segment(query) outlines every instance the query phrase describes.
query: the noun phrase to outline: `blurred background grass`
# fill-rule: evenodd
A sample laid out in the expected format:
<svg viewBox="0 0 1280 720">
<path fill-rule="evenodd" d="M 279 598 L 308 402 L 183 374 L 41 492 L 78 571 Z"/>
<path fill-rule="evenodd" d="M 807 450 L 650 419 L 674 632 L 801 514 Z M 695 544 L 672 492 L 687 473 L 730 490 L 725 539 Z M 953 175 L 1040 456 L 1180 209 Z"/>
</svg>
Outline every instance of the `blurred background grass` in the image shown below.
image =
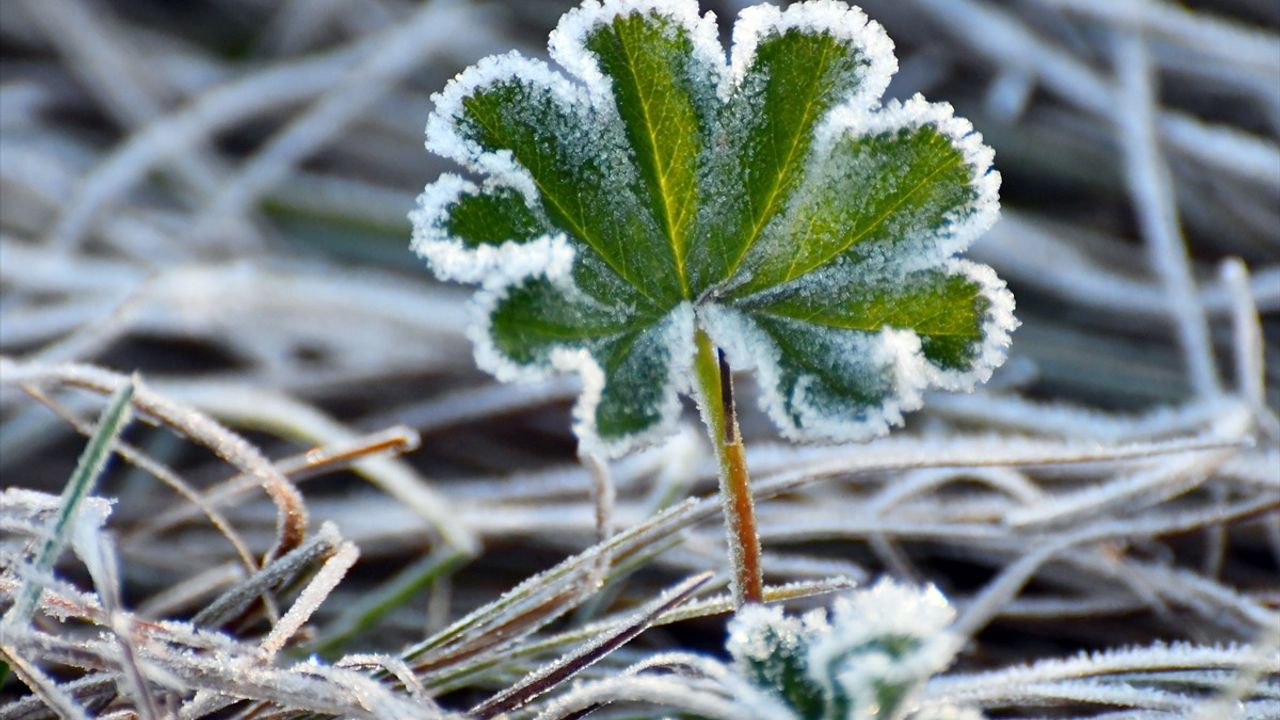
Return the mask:
<svg viewBox="0 0 1280 720">
<path fill-rule="evenodd" d="M 77 361 L 140 374 L 158 393 L 218 417 L 275 460 L 403 425 L 423 447 L 402 460 L 311 478 L 302 489 L 314 517 L 332 519 L 361 549 L 361 560 L 317 618 L 327 628 L 347 603 L 407 581 L 391 612 L 358 636 L 357 648 L 396 648 L 595 540 L 587 473 L 576 465 L 568 413 L 577 382 L 566 377 L 531 386 L 499 386 L 475 369 L 465 337 L 467 289 L 437 284 L 408 249 L 407 213 L 422 185 L 450 167 L 421 148 L 430 95 L 471 61 L 514 47 L 537 57 L 567 1 L 247 0 L 3 0 L 0 11 L 0 352 L 33 368 Z M 901 67 L 888 94 L 949 101 L 985 135 L 1003 175 L 1004 219 L 972 252 L 1010 281 L 1021 321 L 1009 363 L 983 395 L 937 398 L 907 428 L 912 437 L 961 437 L 964 432 L 1115 442 L 1211 432 L 1245 405 L 1261 438 L 1249 471 L 1184 469 L 1156 495 L 1200 509 L 1245 494 L 1275 492 L 1274 412 L 1280 394 L 1280 6 L 1271 0 L 1205 0 L 1178 5 L 1144 0 L 865 0 L 863 6 L 894 38 Z M 117 499 L 110 525 L 119 536 L 124 604 L 152 617 L 187 617 L 240 577 L 232 550 L 142 469 L 121 463 L 97 490 Z M 774 558 L 778 580 L 893 572 L 938 581 L 951 596 L 977 592 L 1025 538 L 1010 530 L 1001 549 L 908 531 L 893 538 L 857 528 L 802 540 Z M 1074 586 L 1068 596 L 1092 597 L 1098 616 L 1088 623 L 1005 621 L 986 629 L 975 666 L 1155 638 L 1246 639 L 1244 629 L 1176 621 L 1215 605 L 1171 609 Z M 7 381 L 0 393 L 0 467 L 4 486 L 59 492 L 84 441 L 49 405 L 89 420 L 104 399 L 44 382 Z M 1124 559 L 1189 570 L 1274 610 L 1280 521 L 1274 511 L 1107 550 Z M 682 432 L 676 443 L 616 464 L 621 518 L 630 522 L 683 495 L 709 491 L 712 477 L 696 432 Z M 710 523 L 625 585 L 614 585 L 577 616 L 638 603 L 679 574 L 719 564 L 718 529 Z M 227 466 L 207 451 L 140 422 L 124 438 L 199 489 L 226 480 Z M 268 501 L 247 495 L 224 509 L 256 555 L 272 545 L 275 515 Z M 708 621 L 645 637 L 655 646 L 718 648 L 722 625 Z M 432 551 L 466 541 L 482 542 L 478 557 L 396 573 Z M 1045 488 L 1084 489 L 1118 472 L 1034 475 Z M 747 401 L 745 431 L 765 452 L 774 432 Z M 774 508 L 781 537 L 813 497 Z M 740 2 L 711 2 L 726 40 Z M 855 513 L 865 487 L 830 490 Z M 1227 258 L 1241 258 L 1248 275 L 1223 275 Z M 1145 506 L 1107 507 L 1130 519 Z M 24 690 L 11 680 L 0 692 L 10 699 Z M 1047 574 L 1066 583 L 1068 563 Z"/>
</svg>

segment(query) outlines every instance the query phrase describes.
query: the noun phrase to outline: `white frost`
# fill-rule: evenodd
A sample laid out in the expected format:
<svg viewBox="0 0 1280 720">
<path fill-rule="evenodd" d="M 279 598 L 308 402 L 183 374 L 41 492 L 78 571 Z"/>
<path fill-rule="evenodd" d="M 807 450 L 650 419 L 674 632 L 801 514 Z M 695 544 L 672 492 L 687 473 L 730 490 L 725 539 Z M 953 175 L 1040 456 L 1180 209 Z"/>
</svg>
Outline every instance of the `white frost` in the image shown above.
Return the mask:
<svg viewBox="0 0 1280 720">
<path fill-rule="evenodd" d="M 603 439 L 597 433 L 596 414 L 607 380 L 599 364 L 587 349 L 568 345 L 552 348 L 544 363 L 520 364 L 503 353 L 494 343 L 492 333 L 492 314 L 516 283 L 498 283 L 486 285 L 476 293 L 471 304 L 472 321 L 467 328 L 467 337 L 473 343 L 477 366 L 493 375 L 501 382 L 538 382 L 558 373 L 572 372 L 580 376 L 582 390 L 573 410 L 573 428 L 582 452 L 597 453 L 606 458 L 620 457 L 634 449 L 656 443 L 674 432 L 682 409 L 679 397 L 688 387 L 694 352 L 694 313 L 691 303 L 679 303 L 659 324 L 659 337 L 648 341 L 660 343 L 668 352 L 666 381 L 663 386 L 659 420 L 648 431 L 618 439 Z M 569 276 L 550 278 L 570 294 L 578 293 Z"/>
<path fill-rule="evenodd" d="M 833 696 L 838 692 L 862 707 L 875 704 L 875 687 L 879 684 L 901 685 L 915 688 L 948 665 L 959 647 L 959 640 L 947 630 L 955 618 L 955 613 L 940 592 L 932 585 L 921 588 L 883 579 L 870 589 L 837 598 L 832 612 L 830 632 L 816 637 L 808 651 L 808 670 L 811 678 Z M 919 645 L 898 659 L 879 649 L 849 652 L 876 640 L 897 636 L 913 637 Z M 855 712 L 851 717 L 869 717 L 873 715 Z M 904 699 L 904 708 L 913 702 L 910 696 Z"/>
<path fill-rule="evenodd" d="M 729 634 L 726 643 L 726 648 L 732 657 L 740 663 L 751 660 L 759 661 L 768 660 L 778 648 L 797 648 L 807 639 L 800 619 L 785 615 L 781 606 L 769 606 L 749 604 L 739 610 L 728 625 Z"/>
<path fill-rule="evenodd" d="M 756 370 L 760 406 L 787 438 L 798 441 L 854 442 L 882 435 L 904 422 L 903 414 L 922 406 L 922 393 L 930 379 L 918 337 L 913 332 L 888 328 L 874 334 L 857 335 L 849 333 L 843 337 L 849 357 L 863 358 L 871 371 L 886 371 L 892 374 L 889 391 L 881 404 L 867 408 L 863 417 L 855 418 L 847 414 L 833 414 L 808 401 L 808 389 L 813 380 L 802 378 L 790 396 L 784 396 L 781 390 L 782 364 L 781 352 L 774 342 L 743 313 L 723 306 L 712 305 L 699 309 L 699 320 L 718 347 L 722 348 L 733 368 Z M 788 402 L 801 420 L 797 423 L 788 409 Z"/>
<path fill-rule="evenodd" d="M 968 214 L 945 225 L 945 237 L 932 237 L 928 239 L 943 242 L 906 265 L 907 269 L 928 266 L 940 259 L 964 251 L 981 235 L 993 226 L 999 216 L 999 192 L 1002 176 L 992 168 L 994 153 L 969 121 L 955 116 L 952 106 L 947 103 L 930 103 L 918 94 L 904 102 L 890 100 L 879 109 L 851 103 L 833 109 L 820 124 L 816 132 L 815 153 L 820 156 L 844 136 L 869 137 L 905 129 L 913 130 L 927 126 L 933 127 L 959 151 L 970 172 L 970 186 L 977 192 Z"/>
<path fill-rule="evenodd" d="M 860 50 L 868 63 L 864 78 L 855 96 L 847 102 L 851 107 L 868 107 L 882 96 L 898 66 L 893 43 L 880 25 L 870 19 L 858 8 L 836 0 L 810 0 L 794 4 L 783 11 L 770 4 L 754 5 L 741 11 L 734 26 L 732 60 L 728 83 L 721 88 L 722 99 L 726 99 L 741 84 L 754 60 L 756 50 L 761 40 L 772 35 L 794 30 L 815 34 L 826 33 Z"/>
<path fill-rule="evenodd" d="M 633 14 L 655 14 L 668 19 L 685 30 L 691 42 L 694 56 L 700 60 L 702 65 L 716 74 L 712 82 L 720 82 L 725 74 L 726 62 L 724 52 L 719 40 L 715 14 L 710 11 L 700 17 L 697 0 L 606 0 L 603 4 L 595 0 L 586 0 L 580 6 L 565 13 L 551 34 L 549 44 L 550 56 L 569 72 L 583 81 L 592 97 L 599 99 L 613 99 L 610 81 L 602 73 L 594 56 L 585 46 L 588 35 L 598 27 L 611 23 L 617 18 Z"/>
<path fill-rule="evenodd" d="M 990 378 L 994 370 L 1004 363 L 1011 340 L 1010 335 L 1020 324 L 1014 315 L 1015 301 L 1005 282 L 988 266 L 953 257 L 944 267 L 948 273 L 964 275 L 981 287 L 981 295 L 990 303 L 982 322 L 981 335 L 981 345 L 970 369 L 966 371 L 945 370 L 927 363 L 930 384 L 947 390 L 969 392 L 979 383 L 984 383 Z"/>
<path fill-rule="evenodd" d="M 428 118 L 426 147 L 429 151 L 452 160 L 467 168 L 518 189 L 532 202 L 538 197 L 535 183 L 528 171 L 515 160 L 509 151 L 490 152 L 462 136 L 457 123 L 464 111 L 463 100 L 489 86 L 501 82 L 517 81 L 529 86 L 547 89 L 567 107 L 580 107 L 585 100 L 582 90 L 541 61 L 527 58 L 515 50 L 508 53 L 484 58 L 452 79 L 441 92 L 431 95 L 435 108 Z"/>
<path fill-rule="evenodd" d="M 509 285 L 536 274 L 554 278 L 566 276 L 572 267 L 574 250 L 563 233 L 521 241 L 514 239 L 498 246 L 486 245 L 470 248 L 448 234 L 445 227 L 449 209 L 462 195 L 476 193 L 480 190 L 476 185 L 458 176 L 446 173 L 427 187 L 418 198 L 417 207 L 408 215 L 413 227 L 411 247 L 415 253 L 426 260 L 434 273 L 440 280 L 473 283 L 483 282 L 490 286 Z"/>
</svg>

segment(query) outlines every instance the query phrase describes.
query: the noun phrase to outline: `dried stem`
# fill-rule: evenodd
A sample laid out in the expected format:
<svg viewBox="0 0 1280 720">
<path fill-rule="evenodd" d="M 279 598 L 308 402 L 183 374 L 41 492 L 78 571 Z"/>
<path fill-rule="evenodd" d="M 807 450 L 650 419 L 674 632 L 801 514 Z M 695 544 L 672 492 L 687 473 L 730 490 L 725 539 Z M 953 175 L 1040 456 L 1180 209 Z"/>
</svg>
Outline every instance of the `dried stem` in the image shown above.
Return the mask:
<svg viewBox="0 0 1280 720">
<path fill-rule="evenodd" d="M 699 330 L 696 337 L 695 382 L 696 392 L 704 423 L 716 452 L 719 468 L 720 491 L 723 502 L 730 555 L 734 567 L 733 592 L 736 608 L 748 603 L 762 603 L 763 593 L 760 546 L 745 456 L 745 449 L 741 441 L 733 398 L 731 372 L 721 353 L 717 351 L 704 331 Z"/>
</svg>

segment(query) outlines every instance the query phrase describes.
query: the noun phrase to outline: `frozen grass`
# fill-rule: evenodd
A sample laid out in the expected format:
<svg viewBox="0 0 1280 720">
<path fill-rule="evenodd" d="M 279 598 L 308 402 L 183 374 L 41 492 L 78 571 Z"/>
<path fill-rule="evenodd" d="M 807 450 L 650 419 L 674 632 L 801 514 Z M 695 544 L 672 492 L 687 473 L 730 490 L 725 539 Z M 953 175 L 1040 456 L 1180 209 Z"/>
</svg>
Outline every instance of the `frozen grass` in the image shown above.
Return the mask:
<svg viewBox="0 0 1280 720">
<path fill-rule="evenodd" d="M 674 712 L 737 719 L 765 711 L 724 661 L 728 581 L 711 453 L 692 424 L 665 444 L 610 463 L 576 455 L 569 431 L 573 381 L 495 386 L 473 367 L 464 293 L 433 282 L 409 252 L 407 214 L 421 185 L 440 170 L 421 147 L 429 95 L 466 63 L 514 47 L 536 50 L 567 3 L 211 1 L 196 19 L 170 3 L 0 2 L 0 581 L 4 662 L 0 718 L 480 717 L 635 717 Z M 872 444 L 804 448 L 780 443 L 762 417 L 744 412 L 770 599 L 797 609 L 831 605 L 830 595 L 883 574 L 939 586 L 959 613 L 952 630 L 966 642 L 952 666 L 921 689 L 922 709 L 942 718 L 960 706 L 1016 717 L 1280 717 L 1280 384 L 1280 16 L 1266 0 L 1192 3 L 1073 0 L 865 0 L 896 42 L 903 69 L 889 92 L 900 99 L 920 91 L 955 104 L 996 149 L 1007 211 L 974 252 L 1011 282 L 1022 320 L 1008 365 L 977 395 L 933 395 L 900 433 Z M 134 420 L 115 440 L 95 431 L 94 418 L 129 386 Z M 87 444 L 116 453 L 101 476 L 75 461 Z M 58 497 L 70 478 L 97 484 L 78 504 Z M 50 567 L 40 549 L 64 543 L 69 551 Z M 703 3 L 726 20 L 743 4 Z"/>
</svg>

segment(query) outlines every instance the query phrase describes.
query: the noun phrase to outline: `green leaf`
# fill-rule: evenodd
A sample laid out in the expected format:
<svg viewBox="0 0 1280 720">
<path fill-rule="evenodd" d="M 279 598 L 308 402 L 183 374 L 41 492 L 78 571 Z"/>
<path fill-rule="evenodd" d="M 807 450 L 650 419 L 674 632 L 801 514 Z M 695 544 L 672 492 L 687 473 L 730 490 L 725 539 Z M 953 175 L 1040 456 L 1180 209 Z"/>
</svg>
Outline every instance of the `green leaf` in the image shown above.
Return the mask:
<svg viewBox="0 0 1280 720">
<path fill-rule="evenodd" d="M 500 245 L 505 242 L 525 242 L 552 232 L 552 227 L 535 209 L 528 206 L 519 192 L 511 188 L 497 187 L 487 191 L 473 190 L 462 192 L 455 196 L 439 217 L 443 224 L 441 231 L 460 240 L 469 248 L 485 245 Z"/>
<path fill-rule="evenodd" d="M 690 374 L 696 328 L 704 329 L 737 368 L 757 368 L 763 406 L 786 435 L 800 439 L 856 439 L 883 432 L 917 406 L 927 386 L 968 389 L 1002 361 L 1013 321 L 1011 296 L 990 270 L 954 259 L 996 219 L 999 177 L 991 168 L 991 154 L 969 124 L 921 98 L 879 106 L 895 64 L 891 43 L 877 24 L 836 0 L 747 8 L 736 22 L 731 63 L 727 62 L 712 16 L 699 16 L 695 0 L 586 0 L 563 18 L 550 39 L 550 53 L 564 73 L 514 53 L 485 59 L 456 78 L 438 95 L 428 126 L 428 147 L 481 177 L 474 183 L 449 174 L 426 188 L 414 215 L 414 246 L 441 278 L 479 283 L 475 337 L 480 365 L 506 379 L 575 370 L 585 378 L 576 425 L 582 442 L 614 455 L 671 430 Z"/>
<path fill-rule="evenodd" d="M 805 6 L 791 12 L 798 27 L 789 27 L 782 14 L 770 5 L 750 8 L 739 21 L 741 25 L 761 24 L 760 38 L 735 34 L 735 63 L 744 44 L 756 43 L 751 57 L 740 62 L 738 90 L 724 108 L 728 152 L 723 172 L 741 185 L 741 195 L 723 206 L 726 211 L 708 231 L 707 261 L 720 273 L 718 280 L 734 274 L 777 215 L 784 211 L 810 163 L 817 124 L 839 103 L 854 97 L 861 91 L 880 93 L 889 72 L 883 55 L 875 56 L 884 38 L 877 25 L 867 32 L 849 32 L 859 26 L 855 17 L 851 28 L 831 27 L 820 33 L 802 23 Z M 815 9 L 824 4 L 809 4 Z"/>
<path fill-rule="evenodd" d="M 681 337 L 692 338 L 692 313 L 688 304 L 678 306 L 663 317 L 638 312 L 624 313 L 580 291 L 576 286 L 536 276 L 513 288 L 491 308 L 489 327 L 479 353 L 482 365 L 500 375 L 518 366 L 550 367 L 581 371 L 586 387 L 577 415 L 577 431 L 589 437 L 598 438 L 606 444 L 627 441 L 671 420 L 679 408 L 678 396 L 670 378 L 674 370 L 673 350 L 683 350 Z"/>
<path fill-rule="evenodd" d="M 699 165 L 716 106 L 714 101 L 713 66 L 701 61 L 693 52 L 693 40 L 688 31 L 673 20 L 659 15 L 634 13 L 595 26 L 584 35 L 586 51 L 594 56 L 601 72 L 611 79 L 616 111 L 625 128 L 627 139 L 639 166 L 645 186 L 649 207 L 653 208 L 672 253 L 675 273 L 685 298 L 691 293 L 687 262 L 697 216 L 699 197 Z M 572 47 L 565 49 L 573 57 Z"/>
<path fill-rule="evenodd" d="M 951 271 L 933 270 L 879 275 L 868 268 L 837 268 L 838 272 L 827 272 L 799 290 L 781 293 L 743 305 L 751 314 L 796 320 L 807 325 L 874 333 L 886 327 L 913 331 L 921 340 L 924 357 L 940 371 L 962 370 L 972 364 L 983 340 L 983 323 L 991 307 L 982 279 L 966 272 L 977 272 L 972 265 L 956 263 Z M 859 282 L 849 282 L 849 277 L 857 277 Z"/>
<path fill-rule="evenodd" d="M 732 293 L 738 297 L 795 280 L 846 253 L 858 257 L 884 256 L 907 249 L 892 246 L 913 241 L 912 254 L 927 250 L 918 244 L 941 239 L 977 209 L 978 190 L 969 183 L 971 171 L 962 149 L 935 124 L 923 124 L 916 127 L 902 127 L 874 135 L 842 134 L 830 149 L 820 152 L 786 212 L 769 226 L 748 259 L 749 279 Z M 914 119 L 933 111 L 926 103 L 916 102 L 891 108 Z"/>
<path fill-rule="evenodd" d="M 868 588 L 837 598 L 829 615 L 820 612 L 807 614 L 803 619 L 785 615 L 780 608 L 757 606 L 744 607 L 730 622 L 727 649 L 734 660 L 734 669 L 758 690 L 783 702 L 798 718 L 821 720 L 841 718 L 888 719 L 902 716 L 912 697 L 930 677 L 948 666 L 959 644 L 949 628 L 956 614 L 934 587 L 916 588 L 885 579 Z"/>
</svg>

